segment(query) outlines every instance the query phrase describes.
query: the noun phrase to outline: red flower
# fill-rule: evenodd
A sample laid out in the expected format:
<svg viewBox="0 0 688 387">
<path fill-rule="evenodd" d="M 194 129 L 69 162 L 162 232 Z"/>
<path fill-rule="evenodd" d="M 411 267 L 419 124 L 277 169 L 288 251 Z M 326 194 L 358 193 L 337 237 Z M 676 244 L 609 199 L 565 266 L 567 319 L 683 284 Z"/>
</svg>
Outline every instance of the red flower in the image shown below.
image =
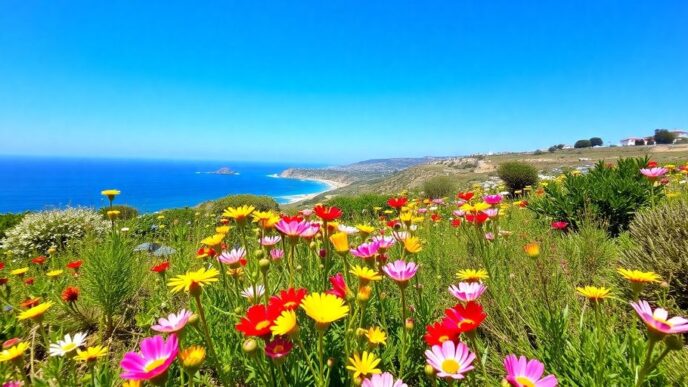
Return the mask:
<svg viewBox="0 0 688 387">
<path fill-rule="evenodd" d="M 564 230 L 568 227 L 568 223 L 564 221 L 555 221 L 551 223 L 551 228 L 557 230 Z"/>
<path fill-rule="evenodd" d="M 31 308 L 39 304 L 40 302 L 40 298 L 28 298 L 20 303 L 20 307 L 28 309 L 29 308 Z"/>
<path fill-rule="evenodd" d="M 247 312 L 246 316 L 242 318 L 240 322 L 236 325 L 236 329 L 247 336 L 267 336 L 271 334 L 270 328 L 274 324 L 274 320 L 281 314 L 282 310 L 276 307 L 272 306 L 267 307 L 261 303 L 250 307 Z"/>
<path fill-rule="evenodd" d="M 452 308 L 445 310 L 445 317 L 442 321 L 442 323 L 448 330 L 456 330 L 460 333 L 472 331 L 478 327 L 487 316 L 481 305 L 475 302 L 470 302 L 465 305 L 461 304 L 458 304 Z"/>
<path fill-rule="evenodd" d="M 481 211 L 475 214 L 471 213 L 466 213 L 465 218 L 466 221 L 470 223 L 481 224 L 482 224 L 488 219 L 488 215 L 484 212 Z"/>
<path fill-rule="evenodd" d="M 298 289 L 291 288 L 281 291 L 279 295 L 272 296 L 269 301 L 269 306 L 282 310 L 296 310 L 300 305 L 303 299 L 307 293 L 307 290 L 302 288 Z"/>
<path fill-rule="evenodd" d="M 9 279 L 10 278 L 2 277 L 4 278 L 0 278 L 0 286 L 2 285 L 6 285 L 8 283 Z"/>
<path fill-rule="evenodd" d="M 658 163 L 654 161 L 648 161 L 647 166 L 647 168 L 654 168 L 658 166 Z"/>
<path fill-rule="evenodd" d="M 3 349 L 7 349 L 19 343 L 22 340 L 19 338 L 11 338 L 13 339 L 9 339 L 3 342 L 2 347 Z"/>
<path fill-rule="evenodd" d="M 170 265 L 171 264 L 167 261 L 165 261 L 154 266 L 150 269 L 153 273 L 154 272 L 162 274 L 166 272 L 164 271 L 167 271 Z"/>
<path fill-rule="evenodd" d="M 334 206 L 330 207 L 321 205 L 315 205 L 314 210 L 315 214 L 321 219 L 326 222 L 333 221 L 341 217 L 342 215 L 342 210 Z"/>
<path fill-rule="evenodd" d="M 299 222 L 303 221 L 303 217 L 302 216 L 298 214 L 293 216 L 285 215 L 287 214 L 282 214 L 280 217 L 286 222 L 288 223 L 294 221 Z"/>
<path fill-rule="evenodd" d="M 333 289 L 326 292 L 326 293 L 335 295 L 343 299 L 346 299 L 347 294 L 349 290 L 347 285 L 342 274 L 338 272 L 336 275 L 328 277 Z"/>
<path fill-rule="evenodd" d="M 25 278 L 24 283 L 27 285 L 33 285 L 34 283 L 34 278 L 32 277 L 30 277 L 26 279 Z"/>
<path fill-rule="evenodd" d="M 474 194 L 473 192 L 460 192 L 456 195 L 457 197 L 457 198 L 467 201 L 471 200 L 473 198 Z"/>
<path fill-rule="evenodd" d="M 2 262 L 0 262 L 0 270 L 1 270 L 5 268 L 5 264 Z"/>
<path fill-rule="evenodd" d="M 207 247 L 201 247 L 196 253 L 196 257 L 201 259 L 204 258 L 211 257 L 211 258 L 215 257 L 217 253 L 214 249 Z"/>
<path fill-rule="evenodd" d="M 458 343 L 459 337 L 459 331 L 455 329 L 449 329 L 444 326 L 442 322 L 437 322 L 431 325 L 427 325 L 426 329 L 426 333 L 424 338 L 428 346 L 440 345 L 441 346 L 444 341 L 450 340 Z"/>
<path fill-rule="evenodd" d="M 63 291 L 61 296 L 63 301 L 67 302 L 68 303 L 76 302 L 78 299 L 80 291 L 77 287 L 68 286 Z"/>
<path fill-rule="evenodd" d="M 452 227 L 459 227 L 461 224 L 461 219 L 459 218 L 454 218 L 451 223 Z"/>
<path fill-rule="evenodd" d="M 291 341 L 280 336 L 274 339 L 267 344 L 265 348 L 265 354 L 272 359 L 278 359 L 283 357 L 289 354 L 293 347 Z"/>
<path fill-rule="evenodd" d="M 67 268 L 74 269 L 76 272 L 82 265 L 83 261 L 81 260 L 77 260 L 75 261 L 69 262 L 66 266 Z"/>
<path fill-rule="evenodd" d="M 440 215 L 436 213 L 433 213 L 431 216 L 431 220 L 434 222 L 438 222 L 442 219 Z"/>
<path fill-rule="evenodd" d="M 399 226 L 400 226 L 400 224 L 399 220 L 398 220 L 394 219 L 396 220 L 391 220 L 386 223 L 388 227 L 393 229 Z"/>
<path fill-rule="evenodd" d="M 40 256 L 36 257 L 31 260 L 33 264 L 42 265 L 46 262 L 46 257 L 44 256 Z"/>
<path fill-rule="evenodd" d="M 388 199 L 387 204 L 391 207 L 396 209 L 400 209 L 402 207 L 407 204 L 408 200 L 406 197 L 400 197 L 396 198 L 395 197 Z"/>
</svg>

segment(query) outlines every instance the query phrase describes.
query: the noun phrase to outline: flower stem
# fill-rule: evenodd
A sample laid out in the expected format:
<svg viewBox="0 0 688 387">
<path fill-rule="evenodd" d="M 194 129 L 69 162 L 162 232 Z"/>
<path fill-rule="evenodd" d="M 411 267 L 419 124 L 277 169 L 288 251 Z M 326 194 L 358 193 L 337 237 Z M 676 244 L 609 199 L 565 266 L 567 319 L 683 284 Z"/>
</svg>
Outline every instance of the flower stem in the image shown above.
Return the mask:
<svg viewBox="0 0 688 387">
<path fill-rule="evenodd" d="M 202 326 L 203 326 L 203 331 L 209 350 L 217 368 L 217 371 L 223 381 L 225 380 L 224 376 L 224 372 L 220 363 L 220 360 L 215 351 L 213 343 L 210 335 L 208 326 L 203 306 L 200 299 L 200 295 L 193 295 L 198 311 Z"/>
<path fill-rule="evenodd" d="M 651 371 L 650 367 L 651 363 L 651 359 L 654 348 L 657 342 L 657 339 L 650 337 L 646 354 L 645 359 L 643 365 L 640 370 L 637 381 L 635 385 L 637 387 L 642 385 L 647 374 Z"/>
<path fill-rule="evenodd" d="M 401 293 L 401 305 L 402 327 L 401 343 L 400 358 L 400 366 L 399 377 L 403 377 L 403 372 L 405 363 L 406 347 L 406 304 L 405 289 L 400 287 Z"/>
</svg>

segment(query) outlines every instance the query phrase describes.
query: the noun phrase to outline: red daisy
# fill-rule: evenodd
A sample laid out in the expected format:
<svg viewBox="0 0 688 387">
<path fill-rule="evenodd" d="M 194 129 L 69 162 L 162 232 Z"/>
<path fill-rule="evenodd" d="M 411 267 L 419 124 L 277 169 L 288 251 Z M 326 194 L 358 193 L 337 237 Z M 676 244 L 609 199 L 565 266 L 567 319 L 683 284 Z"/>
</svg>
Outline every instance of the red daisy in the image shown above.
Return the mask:
<svg viewBox="0 0 688 387">
<path fill-rule="evenodd" d="M 438 213 L 433 213 L 431 216 L 431 220 L 434 222 L 438 222 L 442 219 L 441 215 L 437 214 Z"/>
<path fill-rule="evenodd" d="M 293 347 L 293 344 L 287 339 L 279 336 L 268 343 L 265 348 L 265 354 L 272 359 L 279 359 L 289 354 Z"/>
<path fill-rule="evenodd" d="M 388 199 L 387 204 L 391 207 L 396 209 L 400 209 L 402 207 L 407 204 L 408 200 L 406 197 L 395 197 Z"/>
<path fill-rule="evenodd" d="M 33 264 L 42 265 L 46 262 L 47 258 L 44 256 L 40 256 L 36 257 L 31 260 Z"/>
<path fill-rule="evenodd" d="M 32 277 L 30 277 L 26 279 L 25 278 L 24 283 L 27 285 L 33 285 L 34 283 L 34 278 Z"/>
<path fill-rule="evenodd" d="M 396 220 L 391 220 L 386 223 L 386 225 L 390 228 L 394 229 L 401 226 L 399 220 L 394 219 Z"/>
<path fill-rule="evenodd" d="M 426 334 L 423 336 L 428 346 L 440 345 L 441 346 L 445 341 L 450 340 L 458 343 L 459 335 L 459 331 L 455 329 L 450 329 L 444 326 L 442 322 L 437 322 L 431 325 L 427 325 L 426 330 Z"/>
<path fill-rule="evenodd" d="M 2 262 L 0 262 L 0 270 L 1 270 L 5 268 L 5 264 Z"/>
<path fill-rule="evenodd" d="M 77 287 L 69 286 L 68 287 L 64 289 L 61 296 L 63 301 L 67 302 L 68 303 L 76 302 L 78 299 L 80 291 Z"/>
<path fill-rule="evenodd" d="M 296 310 L 300 305 L 303 299 L 307 293 L 307 290 L 302 288 L 298 289 L 291 288 L 281 291 L 279 295 L 272 296 L 269 301 L 269 306 L 282 310 Z"/>
<path fill-rule="evenodd" d="M 451 222 L 452 227 L 459 227 L 461 224 L 461 219 L 459 218 L 453 218 Z"/>
<path fill-rule="evenodd" d="M 0 285 L 5 285 L 9 282 L 9 278 L 3 277 L 4 278 L 0 278 Z"/>
<path fill-rule="evenodd" d="M 461 333 L 471 331 L 477 328 L 487 316 L 481 305 L 475 302 L 470 302 L 465 305 L 461 304 L 458 304 L 452 308 L 445 310 L 445 317 L 442 321 L 442 324 L 448 329 L 453 330 L 457 330 Z"/>
<path fill-rule="evenodd" d="M 20 307 L 28 309 L 29 308 L 31 308 L 39 304 L 40 302 L 40 298 L 28 298 L 20 303 Z"/>
<path fill-rule="evenodd" d="M 341 217 L 342 215 L 342 210 L 336 207 L 331 207 L 320 205 L 316 205 L 314 209 L 315 214 L 321 219 L 326 222 L 333 221 Z"/>
<path fill-rule="evenodd" d="M 150 270 L 157 273 L 164 274 L 168 269 L 170 265 L 171 264 L 167 261 L 164 261 L 152 267 Z"/>
<path fill-rule="evenodd" d="M 75 261 L 70 262 L 65 266 L 68 268 L 72 269 L 76 271 L 82 266 L 83 262 L 82 260 L 77 260 Z"/>
<path fill-rule="evenodd" d="M 287 214 L 284 214 L 280 215 L 281 219 L 288 223 L 293 221 L 298 222 L 304 221 L 303 220 L 304 218 L 300 215 L 298 214 L 293 216 L 285 215 Z"/>
<path fill-rule="evenodd" d="M 488 215 L 484 212 L 481 211 L 475 214 L 471 213 L 466 213 L 465 218 L 466 221 L 470 223 L 481 224 L 482 224 L 488 219 Z"/>
<path fill-rule="evenodd" d="M 648 161 L 647 166 L 647 168 L 654 168 L 658 166 L 658 163 L 655 161 Z"/>
<path fill-rule="evenodd" d="M 557 230 L 565 230 L 568 226 L 569 225 L 568 222 L 562 221 L 555 221 L 551 223 L 551 228 Z"/>
<path fill-rule="evenodd" d="M 208 247 L 201 247 L 196 253 L 196 257 L 199 258 L 215 257 L 217 252 L 213 249 Z"/>
<path fill-rule="evenodd" d="M 474 194 L 473 192 L 460 192 L 456 195 L 457 197 L 458 198 L 467 201 L 471 200 L 473 198 Z"/>
<path fill-rule="evenodd" d="M 282 310 L 276 307 L 272 306 L 267 307 L 261 303 L 250 307 L 247 312 L 245 317 L 235 326 L 237 330 L 241 332 L 246 336 L 267 336 L 271 334 L 270 328 L 274 324 L 274 320 L 281 314 Z"/>
<path fill-rule="evenodd" d="M 12 347 L 22 341 L 21 340 L 20 338 L 11 338 L 13 339 L 9 339 L 3 342 L 2 347 L 3 349 L 7 349 L 11 347 Z"/>
<path fill-rule="evenodd" d="M 522 208 L 524 208 L 528 206 L 528 201 L 524 200 L 521 200 L 519 203 L 519 207 Z"/>
</svg>

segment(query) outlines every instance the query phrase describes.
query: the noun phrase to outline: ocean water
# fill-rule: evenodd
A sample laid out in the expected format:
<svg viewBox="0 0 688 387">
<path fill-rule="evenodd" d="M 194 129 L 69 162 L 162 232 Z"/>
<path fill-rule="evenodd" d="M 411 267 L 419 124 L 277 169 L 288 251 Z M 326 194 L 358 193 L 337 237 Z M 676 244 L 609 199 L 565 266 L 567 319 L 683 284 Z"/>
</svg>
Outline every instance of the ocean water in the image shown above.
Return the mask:
<svg viewBox="0 0 688 387">
<path fill-rule="evenodd" d="M 327 189 L 327 185 L 321 182 L 275 177 L 280 171 L 292 167 L 313 167 L 318 165 L 296 165 L 292 164 L 208 161 L 140 160 L 112 159 L 56 158 L 0 156 L 0 213 L 40 210 L 76 206 L 101 207 L 107 205 L 107 199 L 99 193 L 105 189 L 119 189 L 121 193 L 114 203 L 130 205 L 143 212 L 151 212 L 168 208 L 193 206 L 207 200 L 216 199 L 227 195 L 245 193 L 271 196 L 281 203 L 288 203 L 301 195 L 321 192 Z M 204 173 L 218 170 L 223 167 L 229 167 L 239 175 L 220 175 Z"/>
</svg>

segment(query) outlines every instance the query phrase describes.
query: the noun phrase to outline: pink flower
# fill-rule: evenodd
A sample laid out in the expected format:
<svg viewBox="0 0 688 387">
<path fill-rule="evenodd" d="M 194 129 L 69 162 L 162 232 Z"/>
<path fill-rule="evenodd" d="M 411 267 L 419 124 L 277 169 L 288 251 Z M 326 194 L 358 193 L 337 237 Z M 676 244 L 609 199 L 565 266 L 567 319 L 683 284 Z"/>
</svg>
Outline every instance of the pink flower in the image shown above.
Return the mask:
<svg viewBox="0 0 688 387">
<path fill-rule="evenodd" d="M 282 259 L 284 256 L 284 250 L 280 249 L 271 249 L 270 251 L 270 255 L 273 261 L 277 261 Z"/>
<path fill-rule="evenodd" d="M 393 280 L 400 284 L 404 284 L 414 277 L 418 269 L 418 267 L 415 263 L 411 262 L 408 263 L 402 260 L 398 260 L 392 263 L 389 263 L 382 268 L 382 271 L 386 274 Z"/>
<path fill-rule="evenodd" d="M 475 358 L 475 354 L 473 354 L 465 344 L 461 342 L 457 344 L 450 340 L 448 340 L 439 345 L 432 346 L 431 350 L 426 350 L 425 353 L 428 364 L 432 366 L 437 372 L 437 376 L 441 378 L 461 379 L 465 378 L 464 373 L 474 368 L 471 364 Z"/>
<path fill-rule="evenodd" d="M 459 218 L 464 217 L 465 215 L 465 211 L 461 210 L 454 210 L 452 213 L 453 216 Z"/>
<path fill-rule="evenodd" d="M 351 249 L 350 252 L 352 255 L 363 259 L 373 258 L 377 253 L 380 247 L 380 244 L 376 242 L 368 242 L 360 245 L 354 249 Z"/>
<path fill-rule="evenodd" d="M 499 209 L 497 208 L 487 208 L 489 209 L 485 209 L 483 212 L 488 215 L 489 218 L 494 218 L 498 216 L 499 214 Z"/>
<path fill-rule="evenodd" d="M 143 339 L 140 344 L 140 352 L 127 352 L 120 363 L 121 368 L 125 371 L 120 375 L 122 379 L 134 380 L 149 380 L 154 379 L 159 380 L 166 377 L 166 372 L 175 359 L 179 349 L 178 340 L 176 334 L 171 334 L 166 342 L 161 335 Z"/>
<path fill-rule="evenodd" d="M 504 360 L 504 366 L 507 373 L 506 379 L 512 387 L 552 387 L 557 386 L 558 382 L 554 375 L 549 375 L 541 379 L 541 377 L 544 372 L 544 364 L 536 359 L 529 360 L 524 356 L 517 357 L 513 354 L 507 356 Z"/>
<path fill-rule="evenodd" d="M 152 326 L 151 329 L 158 332 L 165 333 L 175 333 L 182 330 L 188 322 L 193 312 L 182 309 L 178 314 L 170 313 L 167 318 L 158 318 L 158 324 Z"/>
<path fill-rule="evenodd" d="M 565 230 L 568 226 L 569 225 L 568 222 L 562 221 L 555 221 L 551 223 L 551 228 L 557 230 Z"/>
<path fill-rule="evenodd" d="M 651 168 L 646 168 L 640 169 L 641 174 L 642 174 L 647 177 L 651 180 L 654 180 L 664 175 L 668 172 L 667 168 L 658 167 L 655 167 Z"/>
<path fill-rule="evenodd" d="M 18 381 L 7 381 L 2 384 L 2 387 L 22 387 L 22 382 Z"/>
<path fill-rule="evenodd" d="M 490 232 L 486 232 L 484 236 L 485 236 L 485 239 L 489 241 L 493 241 L 495 238 L 495 237 L 494 233 Z"/>
<path fill-rule="evenodd" d="M 314 236 L 319 232 L 320 228 L 320 224 L 315 223 L 311 223 L 309 227 L 304 230 L 300 235 L 303 238 L 311 238 Z"/>
<path fill-rule="evenodd" d="M 479 282 L 460 282 L 458 286 L 451 285 L 448 289 L 450 293 L 459 300 L 463 302 L 469 302 L 477 300 L 484 292 L 486 290 L 486 286 Z"/>
<path fill-rule="evenodd" d="M 338 272 L 336 275 L 328 277 L 333 289 L 327 291 L 326 293 L 334 295 L 343 299 L 346 299 L 347 295 L 349 291 L 348 287 L 342 274 Z"/>
<path fill-rule="evenodd" d="M 286 221 L 282 219 L 274 225 L 278 231 L 294 240 L 296 238 L 300 237 L 302 233 L 306 232 L 311 226 L 311 222 L 307 221 L 298 221 L 296 220 Z"/>
<path fill-rule="evenodd" d="M 493 206 L 494 206 L 498 204 L 502 201 L 502 196 L 498 194 L 494 194 L 490 195 L 485 195 L 483 198 L 484 202 Z"/>
<path fill-rule="evenodd" d="M 289 354 L 293 347 L 293 344 L 289 340 L 282 337 L 276 337 L 265 346 L 265 354 L 272 359 L 279 359 Z"/>
<path fill-rule="evenodd" d="M 388 372 L 384 372 L 386 373 L 372 375 L 370 378 L 363 380 L 361 387 L 407 387 L 409 386 L 400 379 L 395 380 L 393 375 Z"/>
<path fill-rule="evenodd" d="M 314 212 L 312 209 L 302 209 L 304 210 L 300 210 L 299 212 L 302 216 L 307 217 L 311 216 Z"/>
<path fill-rule="evenodd" d="M 388 236 L 376 236 L 372 238 L 373 242 L 378 244 L 380 249 L 386 250 L 390 248 L 396 243 L 396 239 L 394 237 Z"/>
<path fill-rule="evenodd" d="M 274 235 L 276 236 L 264 236 L 260 241 L 261 246 L 273 246 L 281 241 L 281 237 L 278 235 Z"/>
<path fill-rule="evenodd" d="M 678 334 L 688 332 L 688 319 L 677 316 L 668 319 L 668 313 L 665 309 L 659 308 L 655 309 L 653 312 L 648 302 L 643 300 L 630 304 L 634 309 L 650 331 L 650 332 L 661 335 Z"/>
<path fill-rule="evenodd" d="M 232 266 L 239 264 L 242 259 L 245 259 L 246 254 L 246 250 L 242 247 L 238 248 L 234 248 L 228 252 L 223 250 L 222 254 L 217 257 L 217 260 L 222 263 Z"/>
</svg>

